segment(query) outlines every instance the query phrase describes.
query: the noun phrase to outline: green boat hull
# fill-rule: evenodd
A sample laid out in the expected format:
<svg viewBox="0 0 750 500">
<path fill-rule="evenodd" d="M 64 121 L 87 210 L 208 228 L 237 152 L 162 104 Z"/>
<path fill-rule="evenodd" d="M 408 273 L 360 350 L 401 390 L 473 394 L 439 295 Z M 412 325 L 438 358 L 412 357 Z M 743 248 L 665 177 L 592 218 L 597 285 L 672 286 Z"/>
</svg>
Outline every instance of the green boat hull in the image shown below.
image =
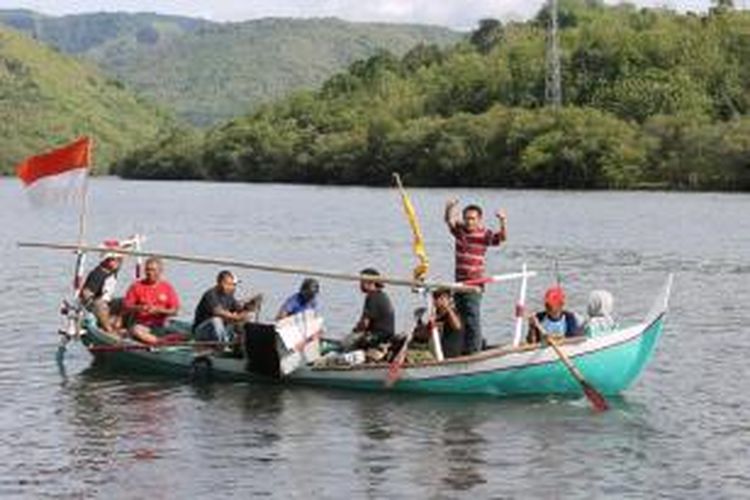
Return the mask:
<svg viewBox="0 0 750 500">
<path fill-rule="evenodd" d="M 442 394 L 477 394 L 508 397 L 514 396 L 550 394 L 578 395 L 582 393 L 580 386 L 560 360 L 555 358 L 514 367 L 491 369 L 420 378 L 408 378 L 409 367 L 405 368 L 406 374 L 390 389 L 397 391 Z M 659 318 L 645 329 L 643 334 L 632 340 L 596 351 L 572 357 L 573 361 L 589 382 L 602 393 L 612 395 L 620 393 L 630 387 L 650 360 L 663 329 L 663 319 Z M 316 377 L 314 373 L 296 377 L 294 381 L 308 384 L 362 390 L 383 390 L 384 375 L 362 379 L 342 377 Z"/>
<path fill-rule="evenodd" d="M 473 355 L 443 361 L 404 365 L 395 384 L 387 389 L 385 385 L 389 369 L 388 364 L 370 364 L 342 367 L 317 367 L 313 365 L 303 365 L 285 377 L 275 379 L 249 372 L 247 360 L 194 349 L 186 346 L 141 349 L 145 346 L 131 345 L 126 349 L 101 352 L 96 346 L 113 346 L 117 341 L 99 331 L 89 317 L 83 341 L 100 361 L 111 367 L 133 373 L 155 374 L 177 377 L 209 376 L 215 380 L 249 381 L 272 380 L 277 383 L 319 386 L 371 391 L 380 390 L 433 394 L 472 394 L 502 397 L 549 394 L 580 395 L 582 389 L 551 347 L 545 345 L 496 348 Z M 611 395 L 618 394 L 631 386 L 651 359 L 663 331 L 671 285 L 671 275 L 644 322 L 625 328 L 618 328 L 602 336 L 566 340 L 561 347 L 590 383 L 601 393 Z"/>
</svg>

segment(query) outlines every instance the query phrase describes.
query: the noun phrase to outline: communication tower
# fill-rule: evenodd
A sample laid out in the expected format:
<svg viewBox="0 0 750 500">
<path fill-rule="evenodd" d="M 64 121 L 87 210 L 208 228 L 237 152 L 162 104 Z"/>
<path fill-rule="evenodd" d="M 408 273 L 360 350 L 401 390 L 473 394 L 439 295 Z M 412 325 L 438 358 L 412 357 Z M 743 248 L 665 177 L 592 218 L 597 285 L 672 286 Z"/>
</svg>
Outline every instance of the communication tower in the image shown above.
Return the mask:
<svg viewBox="0 0 750 500">
<path fill-rule="evenodd" d="M 561 67 L 558 28 L 558 0 L 548 0 L 549 20 L 546 35 L 546 66 L 545 89 L 545 101 L 547 105 L 558 109 L 562 103 L 561 74 Z"/>
</svg>

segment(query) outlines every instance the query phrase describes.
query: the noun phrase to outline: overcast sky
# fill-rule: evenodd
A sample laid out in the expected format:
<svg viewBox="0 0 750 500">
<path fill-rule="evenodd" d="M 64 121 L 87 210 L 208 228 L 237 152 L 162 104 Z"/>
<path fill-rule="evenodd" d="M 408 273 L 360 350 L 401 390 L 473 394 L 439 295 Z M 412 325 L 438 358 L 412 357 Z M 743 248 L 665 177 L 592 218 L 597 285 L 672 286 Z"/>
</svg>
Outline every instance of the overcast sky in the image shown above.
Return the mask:
<svg viewBox="0 0 750 500">
<path fill-rule="evenodd" d="M 25 8 L 55 15 L 100 11 L 144 11 L 200 17 L 220 21 L 239 21 L 271 16 L 282 17 L 321 17 L 332 16 L 355 21 L 409 22 L 435 24 L 459 28 L 473 27 L 480 18 L 493 17 L 503 19 L 528 17 L 539 9 L 544 0 L 116 0 L 0 0 L 0 8 Z M 712 0 L 633 0 L 630 2 L 642 6 L 665 6 L 681 10 L 706 10 Z M 750 0 L 736 0 L 737 6 L 750 5 Z M 618 3 L 618 0 L 609 0 L 608 3 Z"/>
</svg>

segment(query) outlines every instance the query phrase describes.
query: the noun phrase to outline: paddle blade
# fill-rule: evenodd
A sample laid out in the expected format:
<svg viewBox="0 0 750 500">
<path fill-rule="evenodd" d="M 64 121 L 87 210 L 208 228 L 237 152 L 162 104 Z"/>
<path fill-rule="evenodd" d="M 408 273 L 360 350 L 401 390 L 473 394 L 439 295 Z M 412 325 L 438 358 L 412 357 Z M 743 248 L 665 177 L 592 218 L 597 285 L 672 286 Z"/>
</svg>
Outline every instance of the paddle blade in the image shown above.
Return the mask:
<svg viewBox="0 0 750 500">
<path fill-rule="evenodd" d="M 392 387 L 400 377 L 402 364 L 402 361 L 394 360 L 389 366 L 384 386 L 388 388 Z"/>
<path fill-rule="evenodd" d="M 603 412 L 609 410 L 609 405 L 604 396 L 600 393 L 587 382 L 582 380 L 582 387 L 585 395 L 590 402 L 595 412 Z"/>
</svg>

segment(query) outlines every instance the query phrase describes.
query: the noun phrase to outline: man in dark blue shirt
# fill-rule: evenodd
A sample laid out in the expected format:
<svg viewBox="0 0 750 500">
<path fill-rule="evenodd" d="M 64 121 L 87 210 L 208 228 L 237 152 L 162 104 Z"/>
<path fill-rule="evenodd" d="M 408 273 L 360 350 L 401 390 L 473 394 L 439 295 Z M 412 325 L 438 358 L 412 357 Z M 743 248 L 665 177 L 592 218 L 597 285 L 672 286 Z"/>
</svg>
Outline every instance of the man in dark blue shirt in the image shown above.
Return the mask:
<svg viewBox="0 0 750 500">
<path fill-rule="evenodd" d="M 311 309 L 317 312 L 318 307 L 317 298 L 319 291 L 319 285 L 316 279 L 306 278 L 303 282 L 298 292 L 288 297 L 282 305 L 276 317 L 277 321 L 289 316 Z"/>
</svg>

